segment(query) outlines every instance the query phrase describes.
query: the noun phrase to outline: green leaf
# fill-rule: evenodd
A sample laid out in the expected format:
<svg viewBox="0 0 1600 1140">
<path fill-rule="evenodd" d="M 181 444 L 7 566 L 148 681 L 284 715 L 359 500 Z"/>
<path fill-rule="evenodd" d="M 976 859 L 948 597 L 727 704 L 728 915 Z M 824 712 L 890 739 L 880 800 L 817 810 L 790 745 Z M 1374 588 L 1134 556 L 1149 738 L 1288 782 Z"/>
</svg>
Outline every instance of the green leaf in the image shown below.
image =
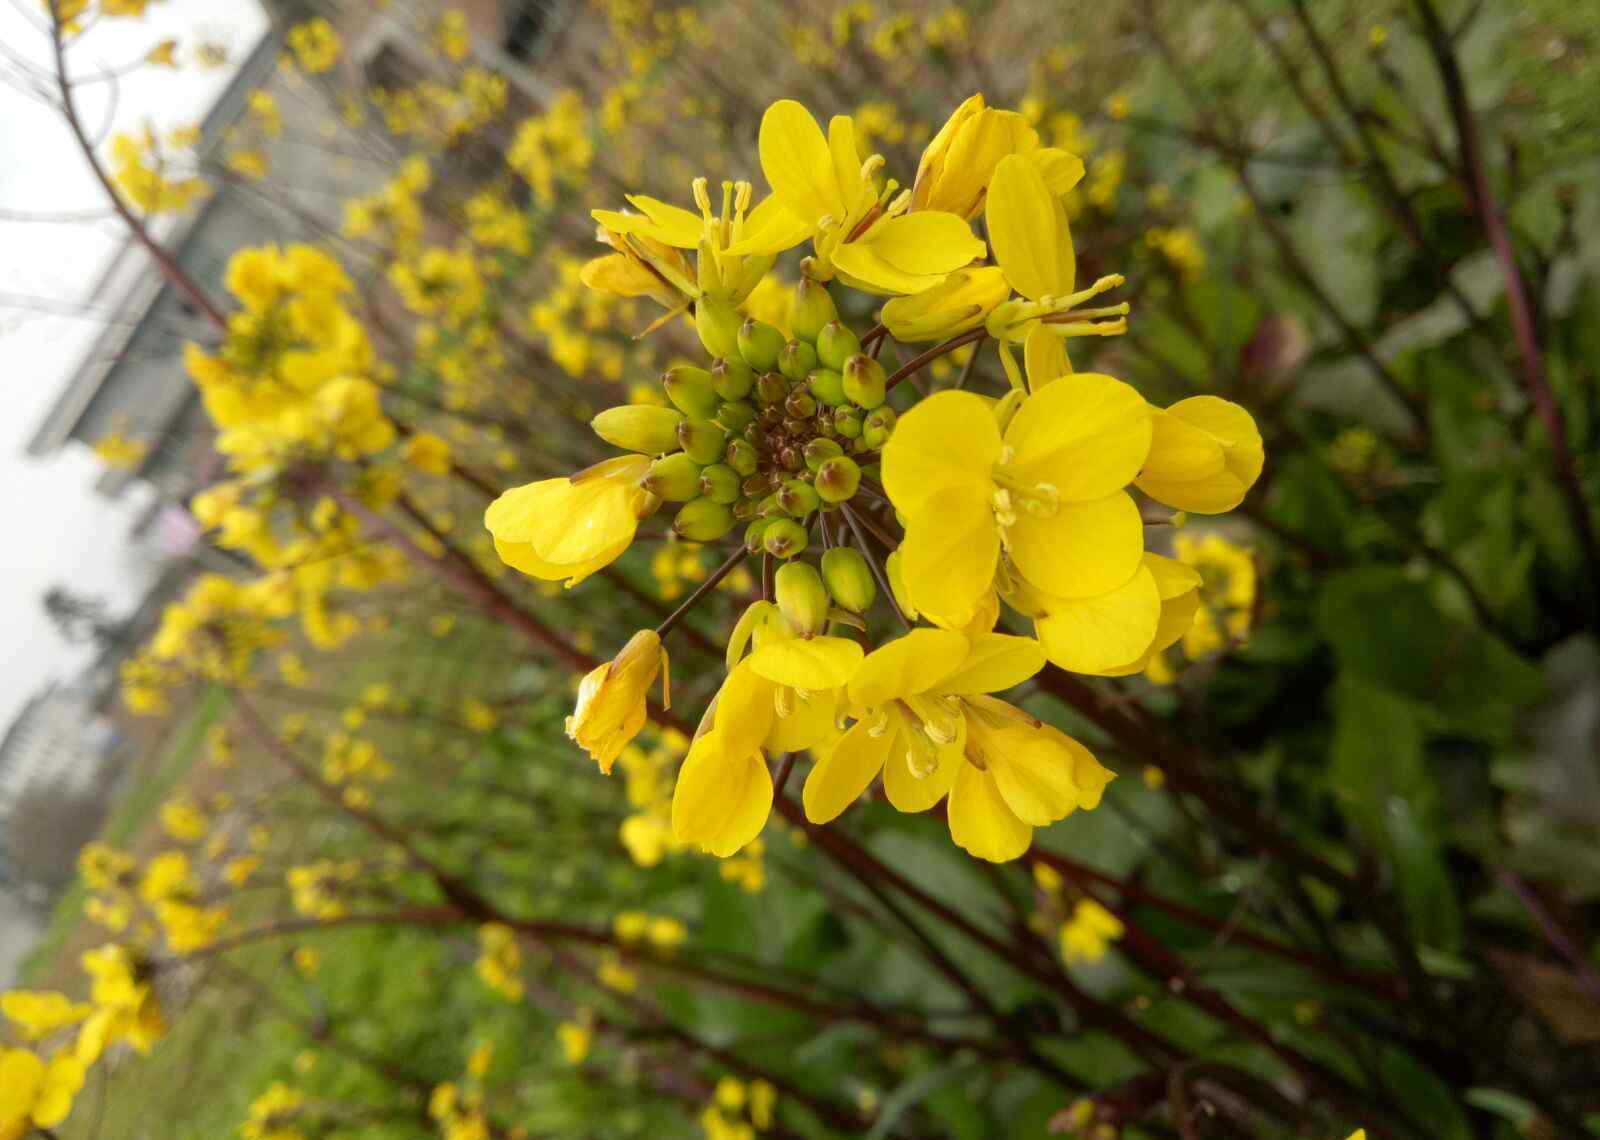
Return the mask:
<svg viewBox="0 0 1600 1140">
<path fill-rule="evenodd" d="M 1462 935 L 1462 918 L 1454 883 L 1445 864 L 1439 840 L 1421 823 L 1409 802 L 1399 797 L 1392 797 L 1384 803 L 1383 821 L 1385 845 L 1394 869 L 1396 882 L 1407 918 L 1418 940 L 1427 945 L 1448 950 L 1460 950 Z"/>
<path fill-rule="evenodd" d="M 1420 1125 L 1423 1133 L 1435 1140 L 1471 1140 L 1472 1134 L 1464 1112 L 1448 1085 L 1403 1050 L 1390 1046 L 1383 1051 L 1380 1061 L 1380 1069 L 1384 1084 L 1391 1090 L 1413 1121 Z"/>
</svg>

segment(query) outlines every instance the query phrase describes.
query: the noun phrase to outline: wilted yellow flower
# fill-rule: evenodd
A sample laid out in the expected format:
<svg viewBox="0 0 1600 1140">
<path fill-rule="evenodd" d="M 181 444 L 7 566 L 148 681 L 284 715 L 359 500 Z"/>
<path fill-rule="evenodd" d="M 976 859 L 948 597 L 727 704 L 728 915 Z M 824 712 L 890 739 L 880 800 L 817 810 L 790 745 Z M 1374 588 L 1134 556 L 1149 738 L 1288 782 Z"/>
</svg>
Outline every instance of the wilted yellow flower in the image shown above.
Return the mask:
<svg viewBox="0 0 1600 1140">
<path fill-rule="evenodd" d="M 647 719 L 646 694 L 659 673 L 663 678 L 663 704 L 669 704 L 668 659 L 657 632 L 648 629 L 637 632 L 614 659 L 595 668 L 581 681 L 574 713 L 565 720 L 566 734 L 589 753 L 607 775 L 622 749 L 637 735 Z"/>
<path fill-rule="evenodd" d="M 510 489 L 490 504 L 484 522 L 494 539 L 496 551 L 505 563 L 533 577 L 574 585 L 616 559 L 632 542 L 639 520 L 654 510 L 658 501 L 638 486 L 651 465 L 648 456 L 627 455 L 608 460 L 570 477 L 559 477 Z"/>
</svg>

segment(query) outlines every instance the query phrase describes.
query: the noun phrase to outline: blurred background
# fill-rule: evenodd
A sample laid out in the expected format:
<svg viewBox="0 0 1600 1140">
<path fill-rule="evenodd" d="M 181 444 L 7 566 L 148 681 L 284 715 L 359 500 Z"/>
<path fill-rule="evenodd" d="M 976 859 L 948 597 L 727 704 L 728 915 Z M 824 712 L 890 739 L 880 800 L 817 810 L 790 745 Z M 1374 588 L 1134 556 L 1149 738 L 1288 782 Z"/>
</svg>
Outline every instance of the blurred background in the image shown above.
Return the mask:
<svg viewBox="0 0 1600 1140">
<path fill-rule="evenodd" d="M 410 471 L 416 527 L 500 575 L 480 519 L 487 494 L 603 457 L 583 423 L 605 405 L 648 398 L 659 370 L 699 352 L 686 321 L 640 340 L 655 311 L 583 289 L 577 271 L 596 250 L 589 212 L 635 192 L 684 203 L 692 177 L 757 177 L 756 125 L 774 98 L 855 117 L 861 145 L 908 185 L 923 147 L 961 99 L 979 91 L 1088 165 L 1068 200 L 1082 281 L 1124 273 L 1129 335 L 1073 345 L 1075 365 L 1126 378 L 1158 405 L 1209 392 L 1250 408 L 1267 442 L 1266 474 L 1237 513 L 1175 528 L 1171 549 L 1207 582 L 1198 626 L 1142 676 L 1088 684 L 1089 704 L 1150 718 L 1197 756 L 1196 782 L 1174 789 L 1150 756 L 1040 692 L 1029 708 L 1084 735 L 1119 774 L 1103 806 L 1041 836 L 1083 873 L 979 868 L 950 848 L 939 823 L 869 806 L 850 827 L 876 857 L 994 929 L 1037 941 L 1073 986 L 1157 1036 L 1161 1061 L 959 937 L 908 935 L 893 905 L 841 878 L 804 833 L 775 823 L 760 848 L 727 862 L 674 850 L 664 812 L 683 739 L 652 732 L 602 781 L 561 736 L 574 679 L 444 579 L 389 569 L 315 586 L 317 612 L 262 642 L 247 677 L 149 678 L 141 648 L 202 576 L 254 577 L 252 542 L 194 498 L 227 475 L 184 355 L 216 334 L 115 213 L 59 109 L 47 12 L 16 0 L 0 8 L 1 492 L 9 537 L 0 556 L 0 985 L 70 989 L 83 951 L 140 922 L 135 880 L 164 853 L 184 851 L 200 902 L 228 909 L 229 931 L 415 903 L 426 896 L 390 847 L 284 775 L 252 722 L 306 745 L 350 804 L 380 809 L 439 860 L 532 915 L 612 928 L 623 914 L 670 919 L 693 933 L 683 955 L 782 983 L 782 993 L 881 1001 L 867 1019 L 647 974 L 641 1012 L 624 934 L 575 974 L 561 952 L 529 950 L 527 985 L 506 983 L 480 933 L 386 924 L 274 940 L 163 974 L 170 1029 L 156 1049 L 96 1071 L 61 1136 L 423 1136 L 468 1118 L 430 1110 L 430 1089 L 482 1085 L 484 1136 L 738 1136 L 728 1129 L 867 1136 L 1220 1135 L 1565 1136 L 1593 1132 L 1600 1113 L 1600 553 L 1594 531 L 1600 352 L 1600 6 L 1548 0 L 1225 0 L 842 2 L 555 0 L 359 3 L 157 0 L 138 18 L 94 22 L 73 44 L 76 114 L 122 191 L 153 185 L 138 212 L 181 271 L 220 301 L 230 257 L 264 243 L 319 245 L 352 275 L 392 417 L 448 441 L 455 468 Z M 715 551 L 665 539 L 638 543 L 611 575 L 568 593 L 498 577 L 520 604 L 600 657 L 667 612 L 723 559 Z M 1040 1065 L 897 1031 L 886 1009 L 961 1001 L 939 957 L 951 957 Z M 703 708 L 729 626 L 754 585 L 736 574 L 689 626 L 696 647 L 674 658 L 674 701 Z M 749 309 L 786 328 L 790 265 Z M 755 1110 L 776 1070 L 779 1124 Z M 1212 1063 L 1259 1081 L 1203 1085 Z M 1277 1113 L 1234 1111 L 1250 1090 Z M 1003 384 L 992 353 L 972 374 Z"/>
</svg>

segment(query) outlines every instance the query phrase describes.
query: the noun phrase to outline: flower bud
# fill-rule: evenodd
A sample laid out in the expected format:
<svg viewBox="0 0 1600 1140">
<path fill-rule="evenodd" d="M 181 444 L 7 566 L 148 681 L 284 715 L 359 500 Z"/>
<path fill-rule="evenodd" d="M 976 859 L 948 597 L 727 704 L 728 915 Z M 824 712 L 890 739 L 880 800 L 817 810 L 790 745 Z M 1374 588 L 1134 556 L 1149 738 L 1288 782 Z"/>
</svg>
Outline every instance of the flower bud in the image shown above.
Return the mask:
<svg viewBox="0 0 1600 1140">
<path fill-rule="evenodd" d="M 633 635 L 614 660 L 598 666 L 584 677 L 580 685 L 574 712 L 564 721 L 567 735 L 587 751 L 605 774 L 609 773 L 616 759 L 643 726 L 647 717 L 646 692 L 667 665 L 667 656 L 654 630 L 641 630 Z"/>
<path fill-rule="evenodd" d="M 871 607 L 876 595 L 876 582 L 869 565 L 863 555 L 852 547 L 834 547 L 823 554 L 821 561 L 822 577 L 834 601 L 843 609 L 856 613 L 863 613 Z"/>
<path fill-rule="evenodd" d="M 756 419 L 756 410 L 745 400 L 722 402 L 713 417 L 714 421 L 730 432 L 738 432 Z"/>
<path fill-rule="evenodd" d="M 819 508 L 821 501 L 818 491 L 809 484 L 799 479 L 788 479 L 779 489 L 777 493 L 778 506 L 786 513 L 798 518 L 808 515 Z"/>
<path fill-rule="evenodd" d="M 848 406 L 836 409 L 833 416 L 834 428 L 838 435 L 846 439 L 858 440 L 862 433 L 862 418 L 859 409 Z"/>
<path fill-rule="evenodd" d="M 711 417 L 717 408 L 719 400 L 713 385 L 711 373 L 704 369 L 687 365 L 680 365 L 669 369 L 662 374 L 661 381 L 669 400 L 688 417 L 705 419 Z"/>
<path fill-rule="evenodd" d="M 719 396 L 726 400 L 743 400 L 750 392 L 754 384 L 754 371 L 740 358 L 722 358 L 715 362 L 711 371 L 713 384 Z"/>
<path fill-rule="evenodd" d="M 645 455 L 657 455 L 677 449 L 677 428 L 685 417 L 675 409 L 651 405 L 624 405 L 604 410 L 591 420 L 591 427 L 600 438 L 615 447 Z"/>
<path fill-rule="evenodd" d="M 641 483 L 642 488 L 664 500 L 683 502 L 696 497 L 700 492 L 699 483 L 702 467 L 683 452 L 675 452 L 654 461 Z"/>
<path fill-rule="evenodd" d="M 816 414 L 817 406 L 817 401 L 806 389 L 798 387 L 790 392 L 785 401 L 785 408 L 786 416 L 798 420 L 805 420 Z"/>
<path fill-rule="evenodd" d="M 817 367 L 818 359 L 815 348 L 809 342 L 798 340 L 791 340 L 783 347 L 778 360 L 778 367 L 783 376 L 795 383 L 801 382 L 813 368 Z"/>
<path fill-rule="evenodd" d="M 909 343 L 923 341 L 942 340 L 982 325 L 990 313 L 1010 296 L 1010 288 L 1001 269 L 995 265 L 954 271 L 939 283 L 919 293 L 895 298 L 884 305 L 882 312 L 883 323 L 897 340 Z"/>
<path fill-rule="evenodd" d="M 701 475 L 699 483 L 701 493 L 707 498 L 718 503 L 732 505 L 740 496 L 740 477 L 732 467 L 724 464 L 714 464 L 705 468 Z"/>
<path fill-rule="evenodd" d="M 841 371 L 846 360 L 861 352 L 860 340 L 852 330 L 835 319 L 823 326 L 817 337 L 817 350 L 819 359 L 826 368 L 835 371 Z"/>
<path fill-rule="evenodd" d="M 805 463 L 808 469 L 815 471 L 827 460 L 843 454 L 843 447 L 834 440 L 823 438 L 817 438 L 812 440 L 805 446 L 803 454 Z"/>
<path fill-rule="evenodd" d="M 858 353 L 847 360 L 842 371 L 844 393 L 851 402 L 869 411 L 883 404 L 886 397 L 886 372 L 880 363 L 868 356 Z"/>
<path fill-rule="evenodd" d="M 854 460 L 842 455 L 827 460 L 818 468 L 815 480 L 815 492 L 824 502 L 835 503 L 847 501 L 854 495 L 859 486 L 861 474 L 860 469 Z"/>
<path fill-rule="evenodd" d="M 815 343 L 822 328 L 827 324 L 837 319 L 837 310 L 825 284 L 803 276 L 795 289 L 794 300 L 790 321 L 795 337 L 803 341 Z"/>
<path fill-rule="evenodd" d="M 837 371 L 831 369 L 820 368 L 811 370 L 807 379 L 809 389 L 817 401 L 829 407 L 838 407 L 846 402 L 842 375 Z"/>
<path fill-rule="evenodd" d="M 775 372 L 765 372 L 756 382 L 755 389 L 758 402 L 764 405 L 775 405 L 786 397 L 788 390 L 788 384 L 783 377 Z"/>
<path fill-rule="evenodd" d="M 739 351 L 740 318 L 738 312 L 725 302 L 703 295 L 695 304 L 695 317 L 696 329 L 703 346 L 711 357 L 732 357 Z"/>
<path fill-rule="evenodd" d="M 684 421 L 677 426 L 677 440 L 682 449 L 696 462 L 705 465 L 717 462 L 721 457 L 725 446 L 726 432 L 708 419 L 692 419 Z"/>
<path fill-rule="evenodd" d="M 753 443 L 741 438 L 728 441 L 724 455 L 724 462 L 742 477 L 747 477 L 755 473 L 759 464 L 759 454 Z"/>
<path fill-rule="evenodd" d="M 787 559 L 803 551 L 809 544 L 809 534 L 805 527 L 792 519 L 784 518 L 774 518 L 769 521 L 763 535 L 763 550 L 777 558 Z"/>
<path fill-rule="evenodd" d="M 783 335 L 777 328 L 752 318 L 744 322 L 739 328 L 737 334 L 738 351 L 743 360 L 757 373 L 769 372 L 776 368 L 779 355 L 785 344 Z"/>
<path fill-rule="evenodd" d="M 764 535 L 769 525 L 773 520 L 767 517 L 757 517 L 747 526 L 744 537 L 744 547 L 751 554 L 761 553 L 764 548 Z"/>
<path fill-rule="evenodd" d="M 702 497 L 686 503 L 680 510 L 674 520 L 673 527 L 676 533 L 683 538 L 698 542 L 709 542 L 720 538 L 733 528 L 736 522 L 728 505 Z"/>
<path fill-rule="evenodd" d="M 892 432 L 897 419 L 896 411 L 884 405 L 871 412 L 863 423 L 862 440 L 869 449 L 877 449 L 882 447 Z"/>
<path fill-rule="evenodd" d="M 774 576 L 774 595 L 782 615 L 795 633 L 804 638 L 814 637 L 825 628 L 829 606 L 829 595 L 818 572 L 809 562 L 793 561 L 778 568 Z"/>
</svg>

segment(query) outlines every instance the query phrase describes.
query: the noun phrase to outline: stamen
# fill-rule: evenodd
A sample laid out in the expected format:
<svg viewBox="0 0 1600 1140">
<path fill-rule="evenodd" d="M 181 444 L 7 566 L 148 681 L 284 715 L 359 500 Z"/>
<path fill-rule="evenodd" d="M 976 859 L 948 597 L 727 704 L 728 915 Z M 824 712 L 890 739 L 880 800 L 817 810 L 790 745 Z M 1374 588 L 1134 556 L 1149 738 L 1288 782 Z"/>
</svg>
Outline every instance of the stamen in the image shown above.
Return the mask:
<svg viewBox="0 0 1600 1140">
<path fill-rule="evenodd" d="M 711 217 L 711 208 L 708 190 L 708 180 L 703 176 L 692 179 L 692 192 L 694 200 L 701 211 L 704 218 L 709 221 Z"/>
<path fill-rule="evenodd" d="M 887 709 L 880 708 L 877 713 L 877 717 L 869 725 L 867 731 L 868 736 L 873 739 L 880 739 L 890 728 L 890 718 Z"/>
<path fill-rule="evenodd" d="M 788 718 L 794 711 L 794 693 L 788 686 L 775 686 L 774 693 L 774 704 L 777 715 L 780 719 Z"/>
</svg>

